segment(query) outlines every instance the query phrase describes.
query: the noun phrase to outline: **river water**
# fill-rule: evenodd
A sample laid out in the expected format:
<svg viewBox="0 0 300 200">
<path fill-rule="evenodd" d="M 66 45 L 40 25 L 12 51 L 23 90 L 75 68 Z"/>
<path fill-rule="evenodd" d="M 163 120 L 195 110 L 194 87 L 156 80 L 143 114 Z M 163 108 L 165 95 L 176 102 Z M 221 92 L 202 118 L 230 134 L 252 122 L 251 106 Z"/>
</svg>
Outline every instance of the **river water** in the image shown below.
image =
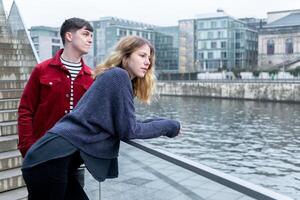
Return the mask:
<svg viewBox="0 0 300 200">
<path fill-rule="evenodd" d="M 180 121 L 182 125 L 182 134 L 175 139 L 161 138 L 150 140 L 148 142 L 163 149 L 224 172 L 262 186 L 268 188 L 296 199 L 300 199 L 300 105 L 296 104 L 265 102 L 233 100 L 192 97 L 178 97 L 162 96 L 155 99 L 150 106 L 136 104 L 136 111 L 138 118 L 164 117 L 176 119 Z"/>
</svg>

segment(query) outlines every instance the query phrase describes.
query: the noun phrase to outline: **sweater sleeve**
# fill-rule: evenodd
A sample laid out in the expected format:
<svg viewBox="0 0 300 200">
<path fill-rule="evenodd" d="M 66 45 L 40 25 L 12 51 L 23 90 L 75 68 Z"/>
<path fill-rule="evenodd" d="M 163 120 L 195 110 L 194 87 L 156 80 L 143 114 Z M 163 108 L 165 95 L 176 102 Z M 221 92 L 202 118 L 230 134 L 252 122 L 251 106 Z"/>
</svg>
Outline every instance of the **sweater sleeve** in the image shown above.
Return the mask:
<svg viewBox="0 0 300 200">
<path fill-rule="evenodd" d="M 113 112 L 113 119 L 115 132 L 121 140 L 140 139 L 144 139 L 153 138 L 161 136 L 174 137 L 179 133 L 180 128 L 180 124 L 178 121 L 167 119 L 150 119 L 143 121 L 136 121 L 132 87 L 128 74 L 124 73 L 118 73 L 112 85 L 112 93 L 113 95 L 111 100 L 114 104 L 112 114 Z M 118 87 L 114 86 L 118 85 Z"/>
</svg>

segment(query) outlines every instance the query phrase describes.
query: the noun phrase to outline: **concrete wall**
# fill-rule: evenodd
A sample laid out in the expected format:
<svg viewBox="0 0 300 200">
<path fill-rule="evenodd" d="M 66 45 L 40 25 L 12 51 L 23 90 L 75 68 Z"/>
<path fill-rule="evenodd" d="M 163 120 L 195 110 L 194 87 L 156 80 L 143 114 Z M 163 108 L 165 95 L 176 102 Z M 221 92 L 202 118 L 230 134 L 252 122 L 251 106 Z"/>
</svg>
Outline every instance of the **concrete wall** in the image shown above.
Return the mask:
<svg viewBox="0 0 300 200">
<path fill-rule="evenodd" d="M 228 83 L 224 82 L 216 83 L 192 82 L 158 82 L 157 86 L 157 90 L 158 94 L 163 95 L 188 96 L 210 97 L 221 98 L 243 99 L 258 100 L 278 101 L 295 102 L 300 103 L 300 84 L 284 83 L 236 83 L 232 82 Z"/>
</svg>

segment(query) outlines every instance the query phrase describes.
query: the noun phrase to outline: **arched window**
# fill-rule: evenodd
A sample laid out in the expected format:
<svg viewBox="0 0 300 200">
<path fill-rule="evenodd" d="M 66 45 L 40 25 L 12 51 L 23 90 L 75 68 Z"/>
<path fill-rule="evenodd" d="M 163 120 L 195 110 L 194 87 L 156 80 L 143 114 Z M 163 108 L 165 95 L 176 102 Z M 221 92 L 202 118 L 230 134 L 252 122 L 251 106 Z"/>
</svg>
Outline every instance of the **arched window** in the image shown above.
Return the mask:
<svg viewBox="0 0 300 200">
<path fill-rule="evenodd" d="M 273 55 L 274 53 L 274 49 L 275 51 L 274 46 L 274 40 L 268 40 L 267 43 L 267 55 Z"/>
<path fill-rule="evenodd" d="M 285 43 L 285 50 L 286 54 L 293 54 L 293 42 L 291 38 L 288 38 Z"/>
</svg>

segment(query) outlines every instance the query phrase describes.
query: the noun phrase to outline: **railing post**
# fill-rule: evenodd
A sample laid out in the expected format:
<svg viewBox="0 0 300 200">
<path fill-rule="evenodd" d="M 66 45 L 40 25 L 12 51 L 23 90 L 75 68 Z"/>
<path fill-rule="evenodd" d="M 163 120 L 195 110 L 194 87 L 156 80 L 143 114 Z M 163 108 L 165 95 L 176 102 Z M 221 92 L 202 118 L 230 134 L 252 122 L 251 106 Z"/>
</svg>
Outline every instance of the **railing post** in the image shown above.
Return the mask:
<svg viewBox="0 0 300 200">
<path fill-rule="evenodd" d="M 99 200 L 101 200 L 101 182 L 99 182 Z"/>
</svg>

